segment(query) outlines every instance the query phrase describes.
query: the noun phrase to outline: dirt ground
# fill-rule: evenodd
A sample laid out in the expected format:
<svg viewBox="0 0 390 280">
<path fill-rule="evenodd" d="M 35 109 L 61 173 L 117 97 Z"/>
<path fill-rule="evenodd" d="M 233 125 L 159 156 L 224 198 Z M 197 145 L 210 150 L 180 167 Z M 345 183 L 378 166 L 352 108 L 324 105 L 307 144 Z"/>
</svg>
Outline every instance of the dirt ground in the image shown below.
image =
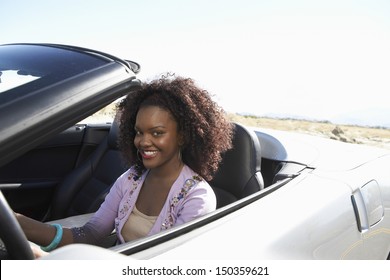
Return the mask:
<svg viewBox="0 0 390 280">
<path fill-rule="evenodd" d="M 340 125 L 324 122 L 314 122 L 302 120 L 288 119 L 277 119 L 248 116 L 244 116 L 233 114 L 228 114 L 229 119 L 235 122 L 250 126 L 255 126 L 286 131 L 291 131 L 324 137 L 350 143 L 362 144 L 375 146 L 390 149 L 390 129 L 374 128 L 349 125 Z"/>
</svg>

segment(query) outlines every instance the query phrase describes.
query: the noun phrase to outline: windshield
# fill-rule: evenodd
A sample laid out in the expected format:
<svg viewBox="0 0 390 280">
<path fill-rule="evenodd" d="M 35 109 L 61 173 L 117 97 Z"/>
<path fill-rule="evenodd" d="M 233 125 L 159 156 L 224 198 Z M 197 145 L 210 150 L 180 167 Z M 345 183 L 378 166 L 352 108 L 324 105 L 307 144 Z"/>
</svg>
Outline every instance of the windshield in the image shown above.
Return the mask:
<svg viewBox="0 0 390 280">
<path fill-rule="evenodd" d="M 61 48 L 54 46 L 46 45 L 13 44 L 9 45 L 0 45 L 0 93 L 14 89 L 41 79 L 45 79 L 42 86 L 51 84 L 101 66 L 108 63 L 110 60 L 101 56 L 97 56 L 87 53 L 78 52 L 70 48 Z M 21 90 L 17 92 L 21 95 Z"/>
<path fill-rule="evenodd" d="M 40 78 L 40 76 L 34 76 L 28 73 L 24 72 L 20 70 L 19 71 L 13 70 L 2 70 L 4 71 L 0 71 L 0 93 L 8 90 L 22 85 Z"/>
</svg>

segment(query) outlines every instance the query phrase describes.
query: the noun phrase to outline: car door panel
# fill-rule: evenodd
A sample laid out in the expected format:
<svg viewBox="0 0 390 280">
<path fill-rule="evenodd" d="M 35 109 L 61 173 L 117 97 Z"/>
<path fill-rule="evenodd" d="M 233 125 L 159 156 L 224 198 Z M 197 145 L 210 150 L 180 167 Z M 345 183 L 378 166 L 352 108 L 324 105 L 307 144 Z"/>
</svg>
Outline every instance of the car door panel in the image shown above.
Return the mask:
<svg viewBox="0 0 390 280">
<path fill-rule="evenodd" d="M 67 129 L 36 148 L 28 152 L 0 169 L 0 186 L 9 186 L 3 192 L 13 210 L 37 219 L 41 219 L 47 211 L 51 203 L 52 197 L 58 184 L 62 181 L 64 177 L 80 164 L 93 152 L 108 133 L 110 126 L 109 124 L 96 125 L 92 126 L 78 124 Z"/>
</svg>

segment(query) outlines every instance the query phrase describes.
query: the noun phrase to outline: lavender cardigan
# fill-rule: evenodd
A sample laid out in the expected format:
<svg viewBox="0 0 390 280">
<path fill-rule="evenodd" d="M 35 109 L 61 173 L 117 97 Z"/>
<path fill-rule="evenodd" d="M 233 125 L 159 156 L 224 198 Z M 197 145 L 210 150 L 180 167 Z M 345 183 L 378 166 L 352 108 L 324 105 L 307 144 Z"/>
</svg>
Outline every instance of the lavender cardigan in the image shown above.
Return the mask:
<svg viewBox="0 0 390 280">
<path fill-rule="evenodd" d="M 82 227 L 76 228 L 72 228 L 73 238 L 75 243 L 86 243 L 95 244 L 100 240 L 110 234 L 115 227 L 118 239 L 120 243 L 125 242 L 121 234 L 121 231 L 131 212 L 136 202 L 141 188 L 148 172 L 147 170 L 141 177 L 137 177 L 133 168 L 130 168 L 118 178 L 104 201 L 98 210 L 90 220 Z M 192 220 L 208 213 L 216 209 L 216 197 L 210 185 L 190 168 L 185 165 L 171 188 L 166 201 L 154 225 L 148 234 L 151 235 L 172 227 Z"/>
</svg>

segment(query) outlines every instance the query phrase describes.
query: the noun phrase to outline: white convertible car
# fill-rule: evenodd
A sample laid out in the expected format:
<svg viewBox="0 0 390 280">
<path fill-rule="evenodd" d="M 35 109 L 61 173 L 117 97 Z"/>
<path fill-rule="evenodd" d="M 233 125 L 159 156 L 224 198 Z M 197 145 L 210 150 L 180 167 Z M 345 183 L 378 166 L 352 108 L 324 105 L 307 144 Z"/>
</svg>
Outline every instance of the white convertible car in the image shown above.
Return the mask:
<svg viewBox="0 0 390 280">
<path fill-rule="evenodd" d="M 135 241 L 116 246 L 115 233 L 97 246 L 75 244 L 56 249 L 44 259 L 119 259 L 129 257 L 133 259 L 194 259 L 380 259 L 389 259 L 390 247 L 390 151 L 356 144 L 348 144 L 318 137 L 243 126 L 236 123 L 233 149 L 224 155 L 223 163 L 216 176 L 210 183 L 217 195 L 218 209 L 212 213 L 184 225 Z M 92 50 L 69 46 L 42 44 L 10 44 L 0 46 L 0 217 L 1 259 L 33 259 L 30 245 L 14 216 L 13 211 L 19 212 L 41 221 L 50 222 L 54 220 L 66 226 L 82 225 L 99 206 L 116 178 L 125 170 L 116 143 L 118 123 L 82 123 L 85 118 L 138 87 L 140 83 L 136 76 L 141 67 L 137 63 Z"/>
</svg>

